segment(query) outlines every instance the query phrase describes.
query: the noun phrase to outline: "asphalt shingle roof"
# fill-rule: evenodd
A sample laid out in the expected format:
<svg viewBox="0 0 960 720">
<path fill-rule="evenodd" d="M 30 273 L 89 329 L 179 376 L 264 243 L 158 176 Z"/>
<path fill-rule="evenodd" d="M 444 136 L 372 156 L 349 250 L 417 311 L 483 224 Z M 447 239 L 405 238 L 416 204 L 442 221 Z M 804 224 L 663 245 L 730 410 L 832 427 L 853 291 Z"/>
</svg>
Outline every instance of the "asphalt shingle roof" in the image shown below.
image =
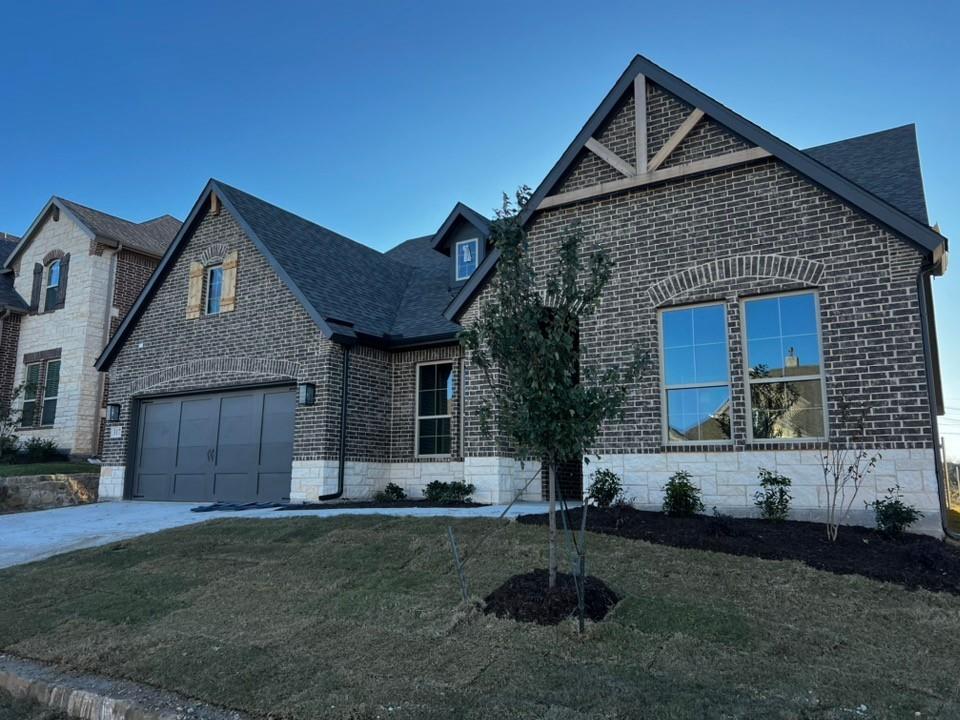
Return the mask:
<svg viewBox="0 0 960 720">
<path fill-rule="evenodd" d="M 0 266 L 2 266 L 6 259 L 19 244 L 20 238 L 4 232 L 0 232 Z"/>
<path fill-rule="evenodd" d="M 29 305 L 17 292 L 14 287 L 14 283 L 15 277 L 12 271 L 0 272 L 0 309 L 24 312 L 29 311 Z"/>
<path fill-rule="evenodd" d="M 803 150 L 808 155 L 925 225 L 929 225 L 921 173 L 915 126 L 911 124 L 819 146 Z"/>
<path fill-rule="evenodd" d="M 98 236 L 121 243 L 131 249 L 140 251 L 156 256 L 161 256 L 175 237 L 181 226 L 180 221 L 170 215 L 166 215 L 141 223 L 135 223 L 79 204 L 59 197 L 55 199 L 76 215 L 80 221 Z"/>
</svg>

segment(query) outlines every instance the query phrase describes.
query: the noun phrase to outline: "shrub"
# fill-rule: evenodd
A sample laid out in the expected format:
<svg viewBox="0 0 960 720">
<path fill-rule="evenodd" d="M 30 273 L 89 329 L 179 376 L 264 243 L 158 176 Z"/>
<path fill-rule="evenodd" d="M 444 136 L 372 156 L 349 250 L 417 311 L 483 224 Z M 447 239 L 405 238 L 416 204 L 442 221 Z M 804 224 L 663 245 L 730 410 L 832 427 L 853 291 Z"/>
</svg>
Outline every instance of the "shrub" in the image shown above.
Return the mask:
<svg viewBox="0 0 960 720">
<path fill-rule="evenodd" d="M 592 480 L 588 488 L 587 498 L 592 500 L 599 508 L 608 508 L 622 496 L 623 488 L 621 479 L 616 473 L 608 469 L 599 469 L 592 474 Z"/>
<path fill-rule="evenodd" d="M 451 503 L 464 502 L 468 500 L 470 495 L 475 491 L 475 485 L 458 482 L 450 482 L 432 481 L 424 488 L 424 496 L 428 501 L 438 503 Z"/>
<path fill-rule="evenodd" d="M 923 513 L 912 506 L 904 502 L 900 487 L 898 483 L 894 488 L 889 488 L 885 497 L 866 504 L 868 508 L 873 507 L 877 529 L 882 533 L 890 537 L 899 537 L 911 525 L 923 517 Z"/>
<path fill-rule="evenodd" d="M 704 509 L 700 491 L 692 482 L 690 473 L 681 469 L 675 473 L 664 486 L 665 496 L 663 503 L 663 511 L 668 515 L 679 517 L 690 517 Z"/>
<path fill-rule="evenodd" d="M 29 463 L 37 463 L 63 459 L 64 455 L 57 447 L 55 442 L 51 439 L 45 439 L 34 437 L 26 441 L 22 446 L 25 461 Z"/>
<path fill-rule="evenodd" d="M 377 502 L 385 503 L 402 501 L 406 499 L 406 493 L 403 488 L 393 483 L 388 483 L 384 490 L 377 492 L 374 497 Z"/>
<path fill-rule="evenodd" d="M 15 435 L 9 434 L 4 434 L 0 433 L 0 463 L 15 463 L 20 452 L 20 444 L 19 440 Z"/>
<path fill-rule="evenodd" d="M 792 498 L 788 489 L 792 484 L 790 478 L 763 468 L 759 468 L 759 477 L 761 490 L 756 491 L 754 505 L 758 508 L 763 519 L 773 521 L 783 521 L 787 519 L 789 514 L 789 505 Z"/>
</svg>

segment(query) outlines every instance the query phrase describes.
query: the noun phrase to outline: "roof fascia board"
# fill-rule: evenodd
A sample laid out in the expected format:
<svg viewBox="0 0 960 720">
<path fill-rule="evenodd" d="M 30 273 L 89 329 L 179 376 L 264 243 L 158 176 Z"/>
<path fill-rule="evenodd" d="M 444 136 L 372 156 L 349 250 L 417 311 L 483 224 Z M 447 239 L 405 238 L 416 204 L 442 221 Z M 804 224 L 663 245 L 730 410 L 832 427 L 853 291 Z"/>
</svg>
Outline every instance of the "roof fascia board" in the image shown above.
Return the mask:
<svg viewBox="0 0 960 720">
<path fill-rule="evenodd" d="M 446 235 L 451 229 L 457 220 L 461 218 L 473 225 L 485 238 L 489 233 L 489 221 L 481 215 L 461 202 L 458 202 L 439 229 L 433 236 L 432 248 L 437 249 L 441 244 Z"/>
<path fill-rule="evenodd" d="M 47 202 L 8 257 L 4 264 L 4 268 L 12 268 L 13 262 L 30 241 L 35 233 L 39 228 L 50 209 L 55 206 L 75 223 L 87 236 L 89 240 L 94 240 L 97 236 L 81 219 L 53 195 Z"/>
</svg>

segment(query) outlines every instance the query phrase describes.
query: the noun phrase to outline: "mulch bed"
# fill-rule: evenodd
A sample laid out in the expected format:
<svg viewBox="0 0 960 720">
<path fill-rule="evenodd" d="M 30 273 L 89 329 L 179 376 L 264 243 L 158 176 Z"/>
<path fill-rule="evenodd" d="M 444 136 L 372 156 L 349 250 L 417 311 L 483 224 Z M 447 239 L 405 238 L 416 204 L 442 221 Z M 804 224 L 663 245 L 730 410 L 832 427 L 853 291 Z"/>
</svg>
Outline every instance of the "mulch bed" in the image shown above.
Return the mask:
<svg viewBox="0 0 960 720">
<path fill-rule="evenodd" d="M 508 618 L 523 622 L 532 622 L 543 625 L 555 625 L 574 615 L 578 608 L 576 587 L 573 574 L 558 573 L 556 586 L 551 590 L 548 586 L 548 570 L 540 569 L 512 577 L 486 597 L 484 612 L 502 618 Z M 594 622 L 601 621 L 620 598 L 601 580 L 593 576 L 586 576 L 584 616 Z"/>
<path fill-rule="evenodd" d="M 775 523 L 757 519 L 699 515 L 691 518 L 679 518 L 626 506 L 606 509 L 589 508 L 586 527 L 591 531 L 681 548 L 690 548 L 774 560 L 798 560 L 816 569 L 841 574 L 856 574 L 876 580 L 895 583 L 908 588 L 960 594 L 960 550 L 931 536 L 907 534 L 900 538 L 889 538 L 872 529 L 856 526 L 841 526 L 836 542 L 827 540 L 825 524 L 809 522 L 789 521 Z M 520 515 L 518 522 L 537 525 L 548 524 L 548 515 Z M 570 511 L 574 527 L 580 527 L 580 508 Z"/>
<path fill-rule="evenodd" d="M 373 509 L 380 508 L 463 508 L 484 507 L 488 504 L 468 501 L 440 503 L 423 500 L 404 500 L 391 502 L 361 501 L 334 501 L 322 503 L 288 504 L 277 507 L 278 510 L 340 509 L 367 508 Z"/>
</svg>

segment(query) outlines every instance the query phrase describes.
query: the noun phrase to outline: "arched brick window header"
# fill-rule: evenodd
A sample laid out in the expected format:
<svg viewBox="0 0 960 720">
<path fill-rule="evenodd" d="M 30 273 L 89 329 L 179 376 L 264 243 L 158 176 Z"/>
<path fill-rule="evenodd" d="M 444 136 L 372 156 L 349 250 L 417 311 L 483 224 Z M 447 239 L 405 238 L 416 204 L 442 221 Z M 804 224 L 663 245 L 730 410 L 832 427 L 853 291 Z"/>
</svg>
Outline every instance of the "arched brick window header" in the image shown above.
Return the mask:
<svg viewBox="0 0 960 720">
<path fill-rule="evenodd" d="M 56 249 L 49 251 L 43 258 L 42 263 L 44 266 L 48 266 L 51 263 L 57 260 L 61 260 L 65 257 L 65 253 L 62 250 Z"/>
<path fill-rule="evenodd" d="M 224 243 L 213 243 L 202 252 L 199 259 L 203 266 L 207 267 L 223 263 L 225 258 L 230 249 Z"/>
<path fill-rule="evenodd" d="M 742 255 L 719 259 L 686 268 L 657 282 L 648 289 L 648 294 L 654 306 L 660 306 L 678 296 L 693 290 L 716 283 L 743 278 L 758 277 L 779 279 L 813 285 L 820 284 L 824 270 L 823 263 L 796 257 L 776 255 Z"/>
</svg>

